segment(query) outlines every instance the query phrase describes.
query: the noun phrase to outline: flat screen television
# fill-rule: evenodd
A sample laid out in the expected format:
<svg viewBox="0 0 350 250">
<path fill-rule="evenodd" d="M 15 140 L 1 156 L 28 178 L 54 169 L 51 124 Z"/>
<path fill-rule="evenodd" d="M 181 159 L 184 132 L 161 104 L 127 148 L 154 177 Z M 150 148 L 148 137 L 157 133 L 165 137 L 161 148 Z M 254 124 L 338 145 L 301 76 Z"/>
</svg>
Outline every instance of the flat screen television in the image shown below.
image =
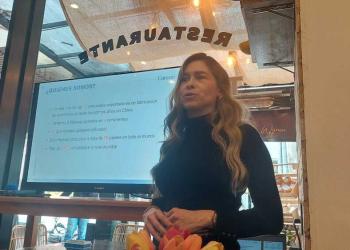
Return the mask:
<svg viewBox="0 0 350 250">
<path fill-rule="evenodd" d="M 164 137 L 163 130 L 165 117 L 168 112 L 168 106 L 169 96 L 175 84 L 179 68 L 165 69 L 94 77 L 36 84 L 34 88 L 33 99 L 26 151 L 25 164 L 21 189 L 26 189 L 42 191 L 73 191 L 96 192 L 132 193 L 149 193 L 152 185 L 151 169 L 159 160 L 159 150 Z"/>
<path fill-rule="evenodd" d="M 286 237 L 283 233 L 279 235 L 265 235 L 253 237 L 238 239 L 238 241 L 240 245 L 240 249 L 243 250 L 286 250 Z"/>
</svg>

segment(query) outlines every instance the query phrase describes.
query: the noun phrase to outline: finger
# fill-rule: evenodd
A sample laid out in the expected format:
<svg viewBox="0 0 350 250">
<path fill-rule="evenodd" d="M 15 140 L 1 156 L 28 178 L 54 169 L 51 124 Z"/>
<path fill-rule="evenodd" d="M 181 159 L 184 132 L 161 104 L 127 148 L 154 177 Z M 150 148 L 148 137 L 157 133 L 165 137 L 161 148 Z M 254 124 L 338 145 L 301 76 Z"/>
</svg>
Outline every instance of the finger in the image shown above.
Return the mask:
<svg viewBox="0 0 350 250">
<path fill-rule="evenodd" d="M 161 224 L 159 220 L 158 213 L 155 213 L 154 216 L 152 216 L 149 218 L 152 225 L 158 232 L 161 235 L 163 235 L 166 231 L 165 227 Z"/>
<path fill-rule="evenodd" d="M 167 216 L 170 216 L 175 213 L 178 209 L 179 208 L 173 208 L 167 212 Z"/>
<path fill-rule="evenodd" d="M 149 225 L 146 225 L 147 229 L 153 237 L 154 238 L 158 241 L 162 240 L 161 239 L 161 237 L 156 231 L 151 224 L 147 224 Z"/>
<path fill-rule="evenodd" d="M 151 223 L 148 223 L 144 226 L 146 226 L 146 230 L 158 241 L 162 240 L 161 239 L 161 237 L 155 229 Z"/>
<path fill-rule="evenodd" d="M 168 216 L 168 220 L 172 223 L 175 223 L 178 219 L 176 215 L 174 214 L 169 217 Z"/>
<path fill-rule="evenodd" d="M 157 213 L 156 215 L 159 221 L 167 228 L 171 227 L 172 225 L 172 223 L 164 213 Z"/>
<path fill-rule="evenodd" d="M 173 210 L 169 210 L 169 211 L 164 214 L 168 217 L 170 216 L 175 212 Z"/>
</svg>

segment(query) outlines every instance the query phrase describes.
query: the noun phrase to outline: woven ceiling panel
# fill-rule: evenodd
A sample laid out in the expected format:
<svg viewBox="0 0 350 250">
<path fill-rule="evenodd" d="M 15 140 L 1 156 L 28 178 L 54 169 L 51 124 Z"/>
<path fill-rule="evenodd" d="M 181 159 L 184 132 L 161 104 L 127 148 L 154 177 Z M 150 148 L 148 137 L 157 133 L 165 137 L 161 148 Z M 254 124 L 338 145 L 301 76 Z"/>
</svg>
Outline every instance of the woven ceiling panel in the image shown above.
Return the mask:
<svg viewBox="0 0 350 250">
<path fill-rule="evenodd" d="M 248 39 L 246 30 L 239 3 L 231 0 L 199 0 L 199 6 L 195 6 L 196 1 L 190 0 L 76 0 L 61 0 L 61 4 L 66 15 L 68 22 L 84 50 L 88 51 L 90 57 L 94 57 L 100 61 L 112 63 L 128 63 L 138 61 L 148 61 L 209 50 L 237 50 L 239 43 Z M 219 39 L 219 34 L 223 32 L 232 33 L 230 38 L 225 46 L 224 41 Z M 72 8 L 71 4 L 76 4 L 79 8 Z M 155 31 L 155 39 L 151 40 L 153 33 Z M 131 38 L 132 33 L 134 37 L 134 43 Z M 200 28 L 199 35 L 196 28 Z M 211 30 L 216 30 L 212 35 Z M 150 41 L 146 41 L 145 35 Z M 105 46 L 105 54 L 102 47 Z M 166 32 L 169 27 L 169 33 Z M 97 45 L 94 49 L 90 49 Z"/>
</svg>

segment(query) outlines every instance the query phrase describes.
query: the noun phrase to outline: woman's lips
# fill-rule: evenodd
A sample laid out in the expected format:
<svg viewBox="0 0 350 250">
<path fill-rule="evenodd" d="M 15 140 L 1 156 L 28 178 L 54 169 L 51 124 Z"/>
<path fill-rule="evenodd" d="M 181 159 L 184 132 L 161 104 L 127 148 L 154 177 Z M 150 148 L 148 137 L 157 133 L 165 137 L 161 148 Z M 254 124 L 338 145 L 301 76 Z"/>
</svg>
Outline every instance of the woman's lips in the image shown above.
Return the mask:
<svg viewBox="0 0 350 250">
<path fill-rule="evenodd" d="M 187 98 L 189 97 L 193 97 L 197 94 L 191 93 L 187 93 L 183 96 Z"/>
</svg>

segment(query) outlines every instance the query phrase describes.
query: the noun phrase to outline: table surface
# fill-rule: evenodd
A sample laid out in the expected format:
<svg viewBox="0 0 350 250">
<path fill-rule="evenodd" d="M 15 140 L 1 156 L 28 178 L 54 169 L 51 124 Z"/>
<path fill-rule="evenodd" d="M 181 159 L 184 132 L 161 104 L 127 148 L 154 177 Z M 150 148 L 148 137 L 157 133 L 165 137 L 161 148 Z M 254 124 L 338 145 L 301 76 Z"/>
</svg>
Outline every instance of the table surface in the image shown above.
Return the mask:
<svg viewBox="0 0 350 250">
<path fill-rule="evenodd" d="M 76 197 L 70 198 L 52 198 L 30 197 L 22 197 L 0 196 L 0 213 L 20 214 L 24 214 L 36 216 L 46 216 L 69 217 L 77 217 L 101 219 L 110 220 L 114 219 L 121 220 L 133 220 L 135 221 L 142 220 L 143 211 L 150 205 L 149 201 L 122 200 L 90 198 L 80 198 Z"/>
</svg>

